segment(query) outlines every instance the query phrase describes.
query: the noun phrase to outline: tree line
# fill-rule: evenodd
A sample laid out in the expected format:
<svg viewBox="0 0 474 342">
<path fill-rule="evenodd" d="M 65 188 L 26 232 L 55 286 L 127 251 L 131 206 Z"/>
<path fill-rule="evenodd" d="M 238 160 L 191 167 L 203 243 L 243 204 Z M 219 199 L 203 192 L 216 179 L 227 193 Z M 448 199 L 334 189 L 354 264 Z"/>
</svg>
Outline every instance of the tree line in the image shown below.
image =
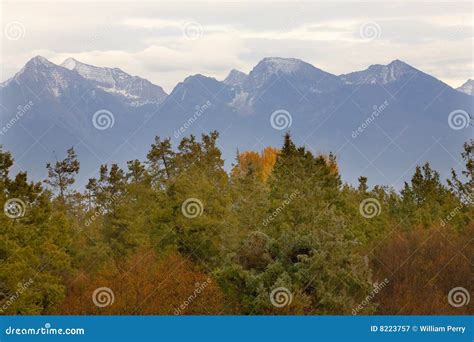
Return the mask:
<svg viewBox="0 0 474 342">
<path fill-rule="evenodd" d="M 184 137 L 175 148 L 169 139 L 156 137 L 144 161 L 130 160 L 124 169 L 117 164 L 101 165 L 97 178 L 91 178 L 82 193 L 73 186 L 81 163 L 72 147 L 63 159 L 47 164 L 48 177 L 43 183 L 30 181 L 26 172 L 9 175 L 14 161 L 10 153 L 0 148 L 0 202 L 5 214 L 0 216 L 0 313 L 6 314 L 348 314 L 473 314 L 473 304 L 451 305 L 449 294 L 452 288 L 472 286 L 474 252 L 473 243 L 474 140 L 466 142 L 462 156 L 465 164 L 460 174 L 454 171 L 445 183 L 429 163 L 419 166 L 400 191 L 380 185 L 369 188 L 367 178 L 361 176 L 357 187 L 342 182 L 335 155 L 315 155 L 302 146 L 296 146 L 287 133 L 280 149 L 269 147 L 261 152 L 238 152 L 231 172 L 227 173 L 217 144 L 218 132 L 211 132 L 198 139 L 194 136 Z M 108 305 L 98 304 L 97 290 L 108 288 Z"/>
</svg>

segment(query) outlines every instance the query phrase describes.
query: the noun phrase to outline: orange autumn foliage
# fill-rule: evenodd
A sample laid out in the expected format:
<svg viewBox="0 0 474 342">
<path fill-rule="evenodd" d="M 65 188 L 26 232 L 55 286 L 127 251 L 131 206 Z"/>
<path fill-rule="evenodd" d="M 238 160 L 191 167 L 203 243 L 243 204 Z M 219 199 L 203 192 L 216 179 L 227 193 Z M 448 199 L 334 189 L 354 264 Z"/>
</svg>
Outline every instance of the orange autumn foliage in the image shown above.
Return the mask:
<svg viewBox="0 0 474 342">
<path fill-rule="evenodd" d="M 234 167 L 232 171 L 232 175 L 238 177 L 247 174 L 251 168 L 257 174 L 257 178 L 261 181 L 265 183 L 268 178 L 274 167 L 279 151 L 278 149 L 271 147 L 267 147 L 260 153 L 253 151 L 246 151 L 238 154 L 238 164 Z"/>
<path fill-rule="evenodd" d="M 232 170 L 232 175 L 235 177 L 241 177 L 247 174 L 251 171 L 256 173 L 257 179 L 265 183 L 272 171 L 276 162 L 279 153 L 278 149 L 271 147 L 267 147 L 260 153 L 253 151 L 246 151 L 238 154 L 237 158 L 238 162 Z M 320 155 L 324 160 L 333 174 L 338 174 L 339 172 L 338 166 L 334 156 L 332 154 L 328 155 Z"/>
<path fill-rule="evenodd" d="M 329 168 L 330 172 L 333 174 L 339 174 L 339 169 L 334 155 L 330 154 L 328 155 L 322 155 L 322 156 L 324 159 Z"/>
<path fill-rule="evenodd" d="M 204 314 L 208 315 L 225 313 L 225 308 L 223 304 L 223 296 L 216 282 L 213 278 L 201 271 L 187 259 L 174 252 L 158 260 L 153 250 L 145 250 L 138 253 L 125 264 L 118 267 L 113 267 L 96 275 L 89 275 L 81 274 L 69 285 L 67 296 L 59 309 L 59 314 L 80 315 L 102 314 L 107 315 L 187 315 Z M 94 291 L 102 287 L 108 287 L 113 293 L 114 300 L 112 304 L 104 307 L 99 307 L 94 304 L 93 297 Z"/>
</svg>

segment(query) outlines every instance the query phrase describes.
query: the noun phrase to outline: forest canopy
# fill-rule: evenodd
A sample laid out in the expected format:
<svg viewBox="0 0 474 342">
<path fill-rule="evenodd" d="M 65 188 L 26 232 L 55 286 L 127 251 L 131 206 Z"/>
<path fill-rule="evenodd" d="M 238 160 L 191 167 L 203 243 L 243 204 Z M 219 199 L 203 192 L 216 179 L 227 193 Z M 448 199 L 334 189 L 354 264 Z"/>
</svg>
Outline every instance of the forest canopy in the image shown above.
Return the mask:
<svg viewBox="0 0 474 342">
<path fill-rule="evenodd" d="M 367 177 L 360 176 L 357 186 L 343 184 L 335 155 L 314 155 L 304 147 L 295 145 L 287 133 L 280 148 L 268 147 L 261 151 L 239 151 L 231 172 L 226 172 L 217 141 L 220 134 L 213 132 L 198 137 L 184 137 L 177 147 L 170 140 L 156 137 L 144 161 L 130 160 L 124 168 L 116 164 L 102 165 L 96 178 L 91 178 L 82 193 L 73 186 L 80 169 L 80 160 L 73 147 L 69 149 L 63 159 L 47 164 L 48 178 L 41 183 L 30 181 L 26 172 L 10 175 L 14 159 L 8 151 L 0 150 L 0 204 L 5 210 L 0 217 L 0 313 L 5 314 L 254 314 L 474 314 L 473 304 L 452 295 L 461 288 L 461 298 L 468 298 L 472 283 L 474 252 L 473 243 L 474 141 L 465 142 L 463 154 L 464 166 L 461 172 L 452 171 L 451 179 L 444 181 L 428 163 L 416 167 L 413 175 L 400 192 L 380 184 L 369 189 Z"/>
</svg>

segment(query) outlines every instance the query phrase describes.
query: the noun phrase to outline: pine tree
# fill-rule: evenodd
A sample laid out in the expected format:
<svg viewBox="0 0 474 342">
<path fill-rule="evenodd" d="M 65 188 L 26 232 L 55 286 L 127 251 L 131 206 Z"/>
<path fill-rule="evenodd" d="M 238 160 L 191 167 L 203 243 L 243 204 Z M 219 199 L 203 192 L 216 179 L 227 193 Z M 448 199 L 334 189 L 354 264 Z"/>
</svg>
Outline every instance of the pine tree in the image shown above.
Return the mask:
<svg viewBox="0 0 474 342">
<path fill-rule="evenodd" d="M 53 167 L 52 163 L 47 163 L 48 175 L 48 179 L 44 181 L 44 182 L 52 187 L 55 192 L 56 190 L 59 194 L 59 198 L 64 201 L 67 194 L 68 188 L 75 183 L 75 175 L 77 175 L 80 169 L 80 165 L 73 147 L 67 150 L 67 154 L 66 158 L 60 161 L 56 161 Z"/>
<path fill-rule="evenodd" d="M 155 183 L 159 183 L 166 179 L 168 179 L 173 175 L 174 171 L 174 167 L 173 163 L 175 154 L 171 147 L 171 141 L 170 137 L 162 141 L 161 142 L 161 138 L 157 136 L 155 139 L 155 143 L 151 145 L 151 148 L 147 155 L 147 159 L 148 165 L 150 169 L 149 171 L 153 178 Z"/>
<path fill-rule="evenodd" d="M 449 212 L 460 203 L 440 181 L 439 173 L 432 169 L 428 162 L 421 167 L 417 166 L 410 183 L 406 182 L 401 192 L 400 215 L 400 219 L 404 227 L 411 227 L 420 225 L 424 227 L 429 227 L 433 225 L 439 225 Z"/>
<path fill-rule="evenodd" d="M 176 174 L 172 179 L 167 191 L 169 198 L 174 210 L 175 220 L 175 231 L 178 238 L 178 246 L 180 251 L 196 260 L 211 263 L 218 261 L 220 245 L 220 235 L 224 230 L 226 218 L 230 209 L 230 198 L 227 174 L 223 168 L 224 162 L 221 157 L 221 153 L 217 146 L 218 132 L 212 132 L 208 135 L 203 134 L 200 143 L 192 136 L 183 139 L 179 145 L 175 160 Z"/>
<path fill-rule="evenodd" d="M 470 202 L 472 205 L 474 194 L 474 141 L 472 139 L 464 144 L 464 151 L 460 154 L 465 162 L 465 169 L 461 173 L 466 179 L 464 183 L 458 176 L 457 173 L 454 169 L 451 170 L 452 178 L 447 180 L 448 184 L 453 192 L 455 193 L 460 200 Z"/>
</svg>

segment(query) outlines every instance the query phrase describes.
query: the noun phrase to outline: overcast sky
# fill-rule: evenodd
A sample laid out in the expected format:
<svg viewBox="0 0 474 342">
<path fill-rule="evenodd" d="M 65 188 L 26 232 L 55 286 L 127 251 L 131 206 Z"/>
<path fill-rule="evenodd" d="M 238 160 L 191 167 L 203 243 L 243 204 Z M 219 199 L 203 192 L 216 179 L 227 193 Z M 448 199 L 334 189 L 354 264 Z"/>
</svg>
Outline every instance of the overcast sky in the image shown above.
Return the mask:
<svg viewBox="0 0 474 342">
<path fill-rule="evenodd" d="M 12 76 L 32 57 L 41 55 L 58 64 L 68 57 L 73 57 L 83 62 L 99 66 L 118 67 L 129 73 L 143 77 L 163 87 L 168 92 L 188 75 L 199 73 L 223 79 L 233 67 L 248 73 L 261 58 L 272 56 L 299 58 L 331 73 L 338 74 L 364 69 L 373 64 L 386 64 L 398 58 L 440 79 L 456 88 L 469 78 L 473 78 L 473 6 L 471 2 L 450 3 L 428 2 L 419 3 L 399 2 L 298 2 L 284 3 L 264 2 L 260 3 L 238 2 L 229 3 L 217 2 L 199 3 L 135 1 L 131 2 L 116 1 L 90 2 L 52 1 L 14 2 L 2 2 L 1 21 L 2 30 L 1 61 L 1 82 Z"/>
</svg>

